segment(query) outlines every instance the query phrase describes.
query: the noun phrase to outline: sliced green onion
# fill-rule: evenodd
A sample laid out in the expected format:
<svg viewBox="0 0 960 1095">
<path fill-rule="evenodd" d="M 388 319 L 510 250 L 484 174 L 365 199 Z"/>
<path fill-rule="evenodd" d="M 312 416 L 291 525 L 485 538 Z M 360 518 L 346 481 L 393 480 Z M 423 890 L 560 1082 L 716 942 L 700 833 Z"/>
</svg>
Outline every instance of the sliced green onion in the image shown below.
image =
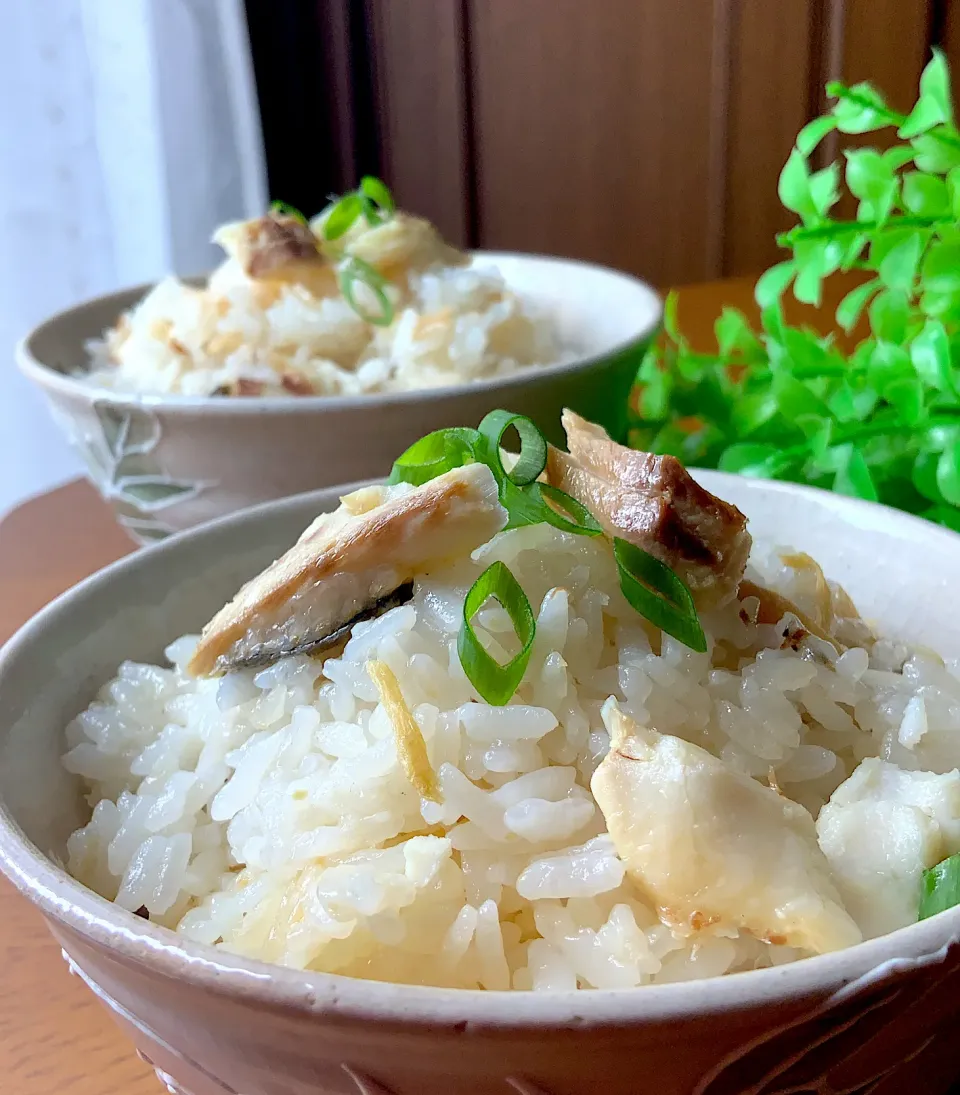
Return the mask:
<svg viewBox="0 0 960 1095">
<path fill-rule="evenodd" d="M 514 576 L 504 563 L 497 561 L 485 570 L 470 589 L 464 601 L 463 618 L 458 637 L 458 655 L 463 670 L 480 696 L 490 705 L 505 705 L 515 693 L 522 679 L 529 661 L 536 630 L 535 618 L 528 599 Z M 490 597 L 495 598 L 508 614 L 521 645 L 520 651 L 505 665 L 501 665 L 482 646 L 472 627 L 471 620 Z"/>
<path fill-rule="evenodd" d="M 421 438 L 407 449 L 394 463 L 388 484 L 404 482 L 419 486 L 454 468 L 477 461 L 478 444 L 481 440 L 478 431 L 463 426 L 435 431 Z"/>
<path fill-rule="evenodd" d="M 603 529 L 586 507 L 565 492 L 549 484 L 534 483 L 522 488 L 507 481 L 501 484 L 500 501 L 510 514 L 506 530 L 545 522 L 566 533 L 591 536 L 602 535 Z M 569 517 L 557 512 L 557 507 L 564 510 Z"/>
<path fill-rule="evenodd" d="M 540 430 L 528 417 L 503 410 L 495 410 L 488 413 L 479 425 L 479 432 L 486 439 L 503 475 L 517 486 L 523 486 L 535 481 L 544 470 L 547 459 L 547 444 Z M 503 467 L 500 456 L 502 437 L 511 426 L 516 430 L 521 442 L 520 455 L 510 472 Z"/>
<path fill-rule="evenodd" d="M 323 223 L 321 231 L 324 239 L 328 241 L 334 241 L 346 234 L 363 211 L 362 203 L 357 193 L 352 192 L 339 199 L 330 211 Z"/>
<path fill-rule="evenodd" d="M 536 485 L 524 487 L 517 487 L 504 477 L 499 480 L 499 496 L 501 504 L 508 512 L 508 522 L 504 530 L 513 529 L 542 523 L 548 520 L 550 512 L 542 498 L 534 489 Z M 494 470 L 495 477 L 498 471 Z"/>
<path fill-rule="evenodd" d="M 923 872 L 918 920 L 922 920 L 960 904 L 960 855 L 954 855 Z"/>
<path fill-rule="evenodd" d="M 621 589 L 627 600 L 635 610 L 663 631 L 697 652 L 705 652 L 707 647 L 706 639 L 698 618 L 690 591 L 684 583 L 669 567 L 642 549 L 622 539 L 614 537 L 614 553 L 619 572 Z"/>
<path fill-rule="evenodd" d="M 394 317 L 394 308 L 385 290 L 387 282 L 374 267 L 358 258 L 350 257 L 344 263 L 340 270 L 339 282 L 341 291 L 350 306 L 364 321 L 377 326 L 389 326 Z M 361 307 L 356 300 L 354 289 L 354 282 L 361 282 L 376 297 L 380 310 L 375 313 L 368 312 Z"/>
<path fill-rule="evenodd" d="M 568 533 L 591 536 L 602 535 L 604 530 L 590 511 L 576 499 L 557 487 L 543 483 L 537 483 L 530 489 L 545 500 L 545 520 L 554 527 Z M 564 510 L 568 517 L 556 512 L 554 507 Z"/>
<path fill-rule="evenodd" d="M 357 194 L 360 200 L 364 216 L 370 224 L 382 224 L 394 214 L 396 209 L 395 201 L 390 190 L 380 179 L 369 175 L 362 178 Z"/>
<path fill-rule="evenodd" d="M 295 219 L 306 225 L 308 224 L 307 218 L 299 209 L 285 202 L 278 200 L 271 202 L 270 209 L 272 212 Z"/>
</svg>

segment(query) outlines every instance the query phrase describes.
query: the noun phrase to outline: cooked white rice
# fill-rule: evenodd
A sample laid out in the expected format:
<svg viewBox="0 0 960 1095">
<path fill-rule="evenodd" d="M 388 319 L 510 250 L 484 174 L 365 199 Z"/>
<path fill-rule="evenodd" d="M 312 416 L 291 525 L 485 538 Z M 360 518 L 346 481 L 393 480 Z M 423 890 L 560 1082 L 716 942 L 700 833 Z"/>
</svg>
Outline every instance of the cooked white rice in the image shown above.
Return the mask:
<svg viewBox="0 0 960 1095">
<path fill-rule="evenodd" d="M 489 264 L 459 265 L 467 258 L 450 249 L 426 222 L 400 215 L 383 226 L 354 228 L 345 240 L 346 251 L 387 272 L 394 320 L 387 328 L 365 321 L 343 297 L 333 276 L 310 287 L 300 281 L 249 277 L 235 258 L 228 258 L 201 289 L 172 278 L 164 279 L 101 340 L 88 344 L 90 382 L 124 392 L 190 395 L 346 395 L 433 388 L 510 375 L 523 369 L 572 359 L 572 347 L 561 344 L 553 319 L 507 286 L 499 272 Z M 356 291 L 360 306 L 376 315 L 378 305 L 361 284 Z"/>
<path fill-rule="evenodd" d="M 487 989 L 619 988 L 683 980 L 793 961 L 801 952 L 727 928 L 668 927 L 626 875 L 588 785 L 609 744 L 603 708 L 611 696 L 637 722 L 702 746 L 733 768 L 776 786 L 819 818 L 819 839 L 843 902 L 867 937 L 916 920 L 920 872 L 960 847 L 960 666 L 869 637 L 863 624 L 845 622 L 842 657 L 826 642 L 782 647 L 792 616 L 774 626 L 755 624 L 756 602 L 746 599 L 703 618 L 711 652 L 703 655 L 650 631 L 621 595 L 609 545 L 538 525 L 500 534 L 469 559 L 418 584 L 413 601 L 355 629 L 342 655 L 322 663 L 302 656 L 216 680 L 193 680 L 183 672 L 196 640 L 181 638 L 167 650 L 172 669 L 128 663 L 68 729 L 65 767 L 82 778 L 94 813 L 69 841 L 69 870 L 97 892 L 194 940 L 284 965 L 391 981 Z M 456 639 L 465 591 L 493 559 L 506 561 L 538 612 L 535 646 L 523 683 L 509 707 L 485 706 L 459 667 Z M 374 656 L 394 670 L 422 733 L 442 792 L 442 805 L 419 798 L 403 773 L 389 719 L 364 668 Z M 754 573 L 808 610 L 822 591 L 815 569 L 790 567 L 773 552 Z M 495 605 L 481 611 L 482 633 L 496 651 L 511 630 L 504 612 Z"/>
</svg>

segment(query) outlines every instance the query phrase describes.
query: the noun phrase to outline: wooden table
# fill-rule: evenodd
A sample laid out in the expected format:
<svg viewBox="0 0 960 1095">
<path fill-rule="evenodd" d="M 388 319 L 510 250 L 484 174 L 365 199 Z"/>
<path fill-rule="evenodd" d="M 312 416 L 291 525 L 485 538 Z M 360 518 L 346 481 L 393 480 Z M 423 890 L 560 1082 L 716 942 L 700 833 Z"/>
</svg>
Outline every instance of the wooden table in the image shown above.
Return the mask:
<svg viewBox="0 0 960 1095">
<path fill-rule="evenodd" d="M 18 1095 L 158 1095 L 161 1090 L 151 1069 L 141 1062 L 97 1002 L 78 980 L 69 976 L 59 950 L 45 930 L 38 914 L 0 877 L 0 1091 Z M 89 484 L 77 481 L 23 504 L 0 522 L 0 644 L 43 605 L 87 575 L 135 549 Z M 687 288 L 680 297 L 680 316 L 683 327 L 697 344 L 710 345 L 712 322 L 726 303 L 752 310 L 751 282 L 739 280 Z M 830 294 L 833 304 L 845 286 Z"/>
</svg>

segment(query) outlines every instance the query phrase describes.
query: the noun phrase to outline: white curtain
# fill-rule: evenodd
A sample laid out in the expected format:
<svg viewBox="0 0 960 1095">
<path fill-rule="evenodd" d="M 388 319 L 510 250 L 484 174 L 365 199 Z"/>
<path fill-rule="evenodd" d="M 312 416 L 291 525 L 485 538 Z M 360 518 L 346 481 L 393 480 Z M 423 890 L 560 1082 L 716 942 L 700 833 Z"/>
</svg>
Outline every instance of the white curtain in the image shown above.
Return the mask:
<svg viewBox="0 0 960 1095">
<path fill-rule="evenodd" d="M 0 344 L 0 514 L 20 499 L 79 473 L 79 466 L 48 417 L 43 403 L 13 368 L 12 347 L 17 338 L 41 319 L 86 297 L 174 272 L 188 275 L 209 268 L 217 259 L 209 235 L 219 223 L 261 212 L 267 201 L 261 137 L 242 0 L 0 0 L 0 38 L 5 47 L 0 73 Z"/>
</svg>

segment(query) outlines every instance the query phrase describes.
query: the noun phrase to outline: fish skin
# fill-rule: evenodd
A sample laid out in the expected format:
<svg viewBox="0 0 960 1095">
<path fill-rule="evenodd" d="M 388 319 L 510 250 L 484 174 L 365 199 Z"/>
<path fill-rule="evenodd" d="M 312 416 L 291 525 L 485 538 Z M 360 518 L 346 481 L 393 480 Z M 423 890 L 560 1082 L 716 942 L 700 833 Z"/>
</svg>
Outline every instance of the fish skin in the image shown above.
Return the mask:
<svg viewBox="0 0 960 1095">
<path fill-rule="evenodd" d="M 603 429 L 565 409 L 561 420 L 567 435 L 569 454 L 550 446 L 548 453 L 547 473 L 550 483 L 570 494 L 589 509 L 609 535 L 619 537 L 649 552 L 676 572 L 689 588 L 699 611 L 729 603 L 736 594 L 752 544 L 745 516 L 734 506 L 718 498 L 698 484 L 675 457 L 641 452 L 616 444 Z"/>
<path fill-rule="evenodd" d="M 361 513 L 351 513 L 348 505 L 318 518 L 285 554 L 244 586 L 205 627 L 187 670 L 194 676 L 210 676 L 239 666 L 254 655 L 261 666 L 306 648 L 316 646 L 368 608 L 431 567 L 468 554 L 502 529 L 508 516 L 499 502 L 496 479 L 484 464 L 470 464 L 452 470 L 417 488 L 380 487 L 379 495 L 366 489 Z"/>
</svg>

